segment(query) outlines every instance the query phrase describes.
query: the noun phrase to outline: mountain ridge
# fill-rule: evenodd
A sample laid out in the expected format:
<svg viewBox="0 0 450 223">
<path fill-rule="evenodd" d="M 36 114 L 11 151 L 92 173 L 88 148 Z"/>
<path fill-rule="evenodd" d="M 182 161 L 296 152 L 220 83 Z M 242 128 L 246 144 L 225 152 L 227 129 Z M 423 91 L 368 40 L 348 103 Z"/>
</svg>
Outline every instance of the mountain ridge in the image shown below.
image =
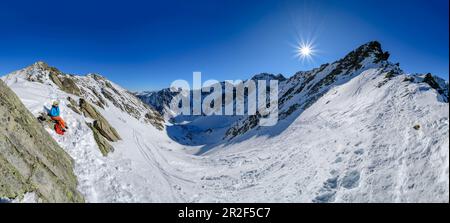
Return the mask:
<svg viewBox="0 0 450 223">
<path fill-rule="evenodd" d="M 388 51 L 383 51 L 381 44 L 377 41 L 371 41 L 358 47 L 333 63 L 327 63 L 309 71 L 301 71 L 288 78 L 277 76 L 271 74 L 263 73 L 255 75 L 250 79 L 261 78 L 265 80 L 276 79 L 280 82 L 279 103 L 280 120 L 290 115 L 297 110 L 304 110 L 320 97 L 329 89 L 335 85 L 339 85 L 350 80 L 359 74 L 358 70 L 376 67 L 384 70 L 379 75 L 385 75 L 386 79 L 377 84 L 380 87 L 396 75 L 404 73 L 398 65 L 388 61 L 390 55 Z M 158 91 L 153 91 L 149 93 L 142 92 L 136 94 L 143 102 L 152 106 L 162 114 L 174 114 L 170 110 L 170 103 L 173 98 L 177 96 L 177 93 L 171 92 L 169 88 Z M 225 138 L 231 139 L 257 126 L 260 117 L 256 116 L 249 116 L 248 118 L 244 117 L 241 121 L 228 129 Z M 439 81 L 439 88 L 442 90 L 441 95 L 447 95 L 446 101 L 448 101 L 448 82 L 430 74 L 429 78 L 432 82 Z M 306 98 L 303 102 L 291 102 L 297 100 L 296 95 L 303 94 L 308 94 L 301 97 Z M 419 81 L 421 75 L 415 73 L 411 78 Z M 289 107 L 284 108 L 285 104 Z"/>
</svg>

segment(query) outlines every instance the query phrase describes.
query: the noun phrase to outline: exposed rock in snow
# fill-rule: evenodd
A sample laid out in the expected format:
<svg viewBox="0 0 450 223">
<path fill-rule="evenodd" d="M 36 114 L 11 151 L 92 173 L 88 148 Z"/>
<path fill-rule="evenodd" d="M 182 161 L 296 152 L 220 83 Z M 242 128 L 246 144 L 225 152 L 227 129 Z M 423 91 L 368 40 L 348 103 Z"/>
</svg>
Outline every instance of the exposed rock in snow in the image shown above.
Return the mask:
<svg viewBox="0 0 450 223">
<path fill-rule="evenodd" d="M 92 128 L 96 129 L 96 133 L 100 133 L 103 137 L 112 142 L 115 142 L 122 139 L 121 138 L 120 136 L 117 132 L 115 128 L 111 126 L 105 118 L 91 105 L 86 101 L 84 99 L 80 98 L 79 102 L 81 110 L 85 116 L 89 117 L 93 119 L 94 119 L 92 126 Z"/>
<path fill-rule="evenodd" d="M 0 132 L 0 200 L 3 199 L 27 202 L 83 202 L 83 198 L 76 188 L 77 184 L 77 180 L 72 168 L 73 162 L 71 158 L 52 138 L 42 127 L 37 120 L 27 109 L 16 95 L 0 80 L 0 115 L 1 119 Z M 31 199 L 29 194 L 35 195 Z"/>
<path fill-rule="evenodd" d="M 99 130 L 90 123 L 87 123 L 88 127 L 89 126 L 93 133 L 94 138 L 101 152 L 104 156 L 107 156 L 107 154 L 114 151 L 114 149 L 105 137 L 99 131 Z"/>
</svg>

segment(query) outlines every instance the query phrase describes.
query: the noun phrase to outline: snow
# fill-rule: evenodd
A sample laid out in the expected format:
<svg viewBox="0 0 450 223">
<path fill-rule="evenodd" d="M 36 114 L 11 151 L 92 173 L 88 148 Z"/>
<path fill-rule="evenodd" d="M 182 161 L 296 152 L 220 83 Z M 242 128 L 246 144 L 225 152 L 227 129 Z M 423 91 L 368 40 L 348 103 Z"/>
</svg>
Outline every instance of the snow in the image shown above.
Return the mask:
<svg viewBox="0 0 450 223">
<path fill-rule="evenodd" d="M 375 85 L 384 78 L 374 70 L 368 70 L 346 84 L 336 87 L 303 113 L 281 134 L 262 140 L 247 139 L 233 145 L 215 149 L 211 157 L 237 157 L 247 157 L 246 162 L 233 167 L 245 177 L 248 172 L 241 171 L 255 169 L 247 175 L 258 185 L 245 193 L 238 192 L 233 197 L 238 197 L 240 201 L 274 201 L 373 202 L 448 202 L 448 112 L 448 104 L 436 102 L 437 95 L 432 91 L 420 91 L 420 85 L 408 85 L 402 81 L 405 76 L 399 76 L 387 84 L 380 90 Z M 257 162 L 249 157 L 267 157 L 268 162 Z M 415 123 L 422 126 L 420 130 L 413 130 Z M 337 186 L 329 187 L 330 182 L 336 181 Z"/>
<path fill-rule="evenodd" d="M 194 144 L 183 143 L 172 136 L 182 136 L 193 129 L 181 130 L 174 126 L 172 134 L 170 124 L 162 131 L 131 116 L 110 103 L 105 109 L 96 107 L 108 121 L 119 133 L 123 140 L 113 143 L 115 151 L 104 158 L 99 151 L 85 117 L 77 114 L 67 107 L 66 97 L 79 98 L 56 89 L 50 82 L 39 83 L 27 81 L 23 70 L 2 78 L 17 94 L 28 109 L 36 116 L 55 99 L 60 99 L 62 116 L 69 125 L 69 130 L 65 136 L 56 135 L 50 128 L 46 129 L 58 143 L 75 161 L 74 171 L 78 178 L 79 184 L 78 188 L 88 202 L 449 202 L 449 105 L 438 100 L 435 90 L 426 89 L 426 84 L 403 82 L 405 75 L 396 76 L 378 89 L 377 84 L 385 79 L 379 69 L 367 67 L 364 72 L 332 88 L 310 107 L 294 118 L 283 120 L 283 129 L 269 128 L 250 130 L 263 132 L 259 134 L 248 134 L 229 141 L 221 141 L 225 123 L 236 121 L 213 118 L 213 122 L 205 119 L 183 120 L 179 122 L 197 128 L 202 135 L 205 129 L 216 127 L 212 136 L 200 135 L 194 137 Z M 210 146 L 206 152 L 198 153 L 206 146 Z M 412 127 L 417 124 L 421 125 L 418 131 Z M 76 77 L 86 82 L 88 77 Z"/>
<path fill-rule="evenodd" d="M 13 199 L 3 198 L 0 197 L 0 203 L 37 203 L 38 201 L 38 200 L 35 193 L 33 192 L 28 192 L 24 194 L 22 198 L 17 198 Z"/>
<path fill-rule="evenodd" d="M 12 203 L 35 203 L 37 202 L 37 198 L 35 193 L 33 192 L 28 192 L 30 193 L 25 193 L 23 198 L 20 200 L 16 199 L 12 200 Z"/>
</svg>

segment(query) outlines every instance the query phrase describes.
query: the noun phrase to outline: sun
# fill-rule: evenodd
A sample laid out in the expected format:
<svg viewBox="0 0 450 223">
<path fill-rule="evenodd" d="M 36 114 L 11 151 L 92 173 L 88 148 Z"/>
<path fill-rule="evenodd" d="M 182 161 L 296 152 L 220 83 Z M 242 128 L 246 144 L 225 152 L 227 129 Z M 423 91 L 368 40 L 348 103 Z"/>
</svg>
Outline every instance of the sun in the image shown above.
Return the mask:
<svg viewBox="0 0 450 223">
<path fill-rule="evenodd" d="M 308 46 L 304 46 L 299 49 L 301 55 L 307 57 L 305 56 L 310 56 L 311 54 L 311 48 Z"/>
<path fill-rule="evenodd" d="M 312 59 L 316 52 L 316 50 L 312 42 L 310 41 L 302 41 L 296 45 L 295 48 L 295 56 L 303 62 L 305 61 L 310 62 L 311 62 L 314 60 Z"/>
</svg>

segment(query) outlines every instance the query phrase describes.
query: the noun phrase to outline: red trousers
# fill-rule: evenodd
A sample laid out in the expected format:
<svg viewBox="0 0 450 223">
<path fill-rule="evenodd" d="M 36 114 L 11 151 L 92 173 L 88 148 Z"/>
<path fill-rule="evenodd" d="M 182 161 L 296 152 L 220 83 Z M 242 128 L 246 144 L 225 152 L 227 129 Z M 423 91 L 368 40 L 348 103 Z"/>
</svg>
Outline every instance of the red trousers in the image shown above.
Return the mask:
<svg viewBox="0 0 450 223">
<path fill-rule="evenodd" d="M 59 116 L 55 117 L 51 117 L 52 120 L 57 121 L 57 122 L 61 127 L 62 128 L 64 129 L 65 127 L 65 123 L 63 119 Z"/>
</svg>

